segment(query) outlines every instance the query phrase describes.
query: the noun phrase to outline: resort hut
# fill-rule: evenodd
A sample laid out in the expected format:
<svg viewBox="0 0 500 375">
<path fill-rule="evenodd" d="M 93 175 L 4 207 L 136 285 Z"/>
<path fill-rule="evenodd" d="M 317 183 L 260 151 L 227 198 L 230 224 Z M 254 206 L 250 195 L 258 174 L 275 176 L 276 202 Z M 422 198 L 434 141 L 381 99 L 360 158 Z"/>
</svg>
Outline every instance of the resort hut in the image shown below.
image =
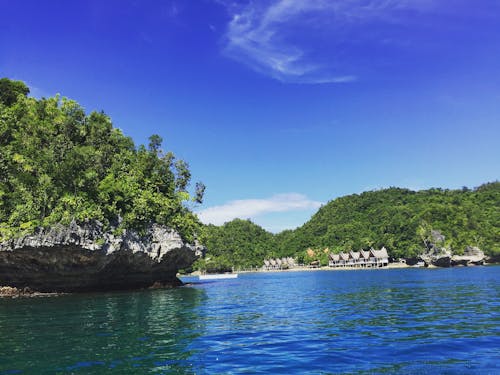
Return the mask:
<svg viewBox="0 0 500 375">
<path fill-rule="evenodd" d="M 379 250 L 370 249 L 371 256 L 370 258 L 374 260 L 374 265 L 378 267 L 380 267 L 387 266 L 389 262 L 388 257 L 387 249 L 385 247 L 381 247 L 383 248 Z"/>
<path fill-rule="evenodd" d="M 360 251 L 360 263 L 363 267 L 367 267 L 369 264 L 370 252 L 362 249 Z"/>
<path fill-rule="evenodd" d="M 381 250 L 378 251 L 380 251 L 379 255 L 381 260 L 382 260 L 382 265 L 386 265 L 387 266 L 389 262 L 389 258 L 388 254 L 387 249 L 383 246 Z"/>
<path fill-rule="evenodd" d="M 349 258 L 349 254 L 342 252 L 340 252 L 339 255 L 339 266 L 347 266 L 347 265 Z"/>
<path fill-rule="evenodd" d="M 351 250 L 349 253 L 348 264 L 350 266 L 356 266 L 360 257 L 360 253 L 359 252 L 355 252 Z"/>
<path fill-rule="evenodd" d="M 311 262 L 310 261 L 309 267 L 312 268 L 319 268 L 320 266 L 320 262 L 319 260 L 315 260 Z"/>
<path fill-rule="evenodd" d="M 270 264 L 269 260 L 264 260 L 264 268 L 267 270 L 269 270 L 271 265 Z"/>
<path fill-rule="evenodd" d="M 377 263 L 377 260 L 375 255 L 374 253 L 375 251 L 372 246 L 369 251 L 369 258 L 368 263 L 370 267 L 375 267 Z"/>
<path fill-rule="evenodd" d="M 330 253 L 329 256 L 329 266 L 332 267 L 338 267 L 339 265 L 340 260 L 340 256 L 341 255 L 337 254 Z"/>
<path fill-rule="evenodd" d="M 282 268 L 282 263 L 281 259 L 277 258 L 276 260 L 277 268 L 280 269 Z"/>
<path fill-rule="evenodd" d="M 276 259 L 271 259 L 270 261 L 271 269 L 275 269 L 277 268 L 277 264 L 275 260 Z"/>
</svg>

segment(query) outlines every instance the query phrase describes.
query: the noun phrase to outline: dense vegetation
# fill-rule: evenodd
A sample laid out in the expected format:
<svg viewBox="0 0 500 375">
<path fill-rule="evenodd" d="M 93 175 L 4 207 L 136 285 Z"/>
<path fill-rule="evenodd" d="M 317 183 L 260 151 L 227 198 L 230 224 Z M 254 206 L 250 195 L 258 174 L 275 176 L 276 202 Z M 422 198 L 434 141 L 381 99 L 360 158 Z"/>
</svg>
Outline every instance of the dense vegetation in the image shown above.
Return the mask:
<svg viewBox="0 0 500 375">
<path fill-rule="evenodd" d="M 458 190 L 431 189 L 416 192 L 407 189 L 393 188 L 350 195 L 336 199 L 323 206 L 306 224 L 294 230 L 288 230 L 275 235 L 267 233 L 257 226 L 247 221 L 236 220 L 217 228 L 210 226 L 206 232 L 210 255 L 216 264 L 218 258 L 237 267 L 260 266 L 265 257 L 295 256 L 301 262 L 318 259 L 325 263 L 327 258 L 324 250 L 336 252 L 352 250 L 386 247 L 393 258 L 417 256 L 423 249 L 432 229 L 440 231 L 446 238 L 446 245 L 456 253 L 461 253 L 467 245 L 478 246 L 490 255 L 500 255 L 500 182 L 494 182 L 483 185 L 473 190 L 465 188 Z M 307 248 L 314 250 L 314 255 L 308 256 L 306 252 Z M 257 238 L 249 233 L 259 233 Z"/>
<path fill-rule="evenodd" d="M 203 270 L 212 271 L 230 271 L 233 266 L 240 268 L 249 268 L 261 265 L 263 259 L 273 252 L 274 246 L 274 235 L 248 220 L 236 219 L 221 226 L 208 225 L 204 227 L 201 238 L 206 247 L 209 249 L 205 260 L 200 260 L 197 266 Z"/>
<path fill-rule="evenodd" d="M 433 189 L 415 192 L 407 189 L 391 188 L 338 198 L 325 205 L 303 226 L 274 235 L 249 221 L 236 219 L 220 227 L 210 225 L 202 227 L 197 218 L 187 207 L 188 201 L 201 203 L 205 187 L 197 182 L 192 198 L 188 192 L 191 176 L 187 163 L 174 157 L 173 153 L 161 151 L 162 137 L 152 135 L 148 146 L 135 146 L 132 140 L 112 125 L 110 118 L 101 112 L 87 113 L 74 101 L 58 97 L 38 99 L 28 97 L 29 90 L 23 82 L 0 79 L 0 241 L 33 231 L 35 227 L 95 219 L 119 230 L 126 228 L 141 230 L 153 221 L 177 229 L 187 240 L 193 240 L 196 234 L 209 249 L 206 259 L 198 261 L 197 268 L 215 271 L 261 266 L 264 258 L 290 256 L 298 258 L 299 262 L 320 259 L 324 264 L 327 253 L 385 246 L 393 258 L 416 256 L 428 241 L 431 230 L 439 230 L 446 238 L 446 245 L 459 254 L 468 245 L 478 246 L 490 255 L 500 255 L 500 182 L 494 182 L 472 189 L 451 190 Z"/>
<path fill-rule="evenodd" d="M 151 136 L 149 146 L 135 146 L 131 138 L 124 136 L 120 130 L 113 127 L 110 118 L 101 112 L 87 113 L 74 101 L 59 97 L 36 99 L 27 96 L 29 89 L 22 82 L 5 79 L 0 79 L 0 241 L 31 231 L 37 226 L 49 226 L 58 223 L 68 223 L 73 219 L 79 220 L 96 219 L 107 225 L 118 226 L 118 230 L 125 228 L 134 228 L 141 230 L 153 222 L 167 225 L 176 229 L 187 239 L 192 239 L 200 226 L 197 218 L 187 207 L 186 203 L 190 201 L 202 202 L 204 186 L 198 182 L 193 199 L 187 191 L 191 177 L 187 163 L 176 159 L 171 152 L 164 153 L 161 149 L 162 138 L 157 135 Z"/>
</svg>

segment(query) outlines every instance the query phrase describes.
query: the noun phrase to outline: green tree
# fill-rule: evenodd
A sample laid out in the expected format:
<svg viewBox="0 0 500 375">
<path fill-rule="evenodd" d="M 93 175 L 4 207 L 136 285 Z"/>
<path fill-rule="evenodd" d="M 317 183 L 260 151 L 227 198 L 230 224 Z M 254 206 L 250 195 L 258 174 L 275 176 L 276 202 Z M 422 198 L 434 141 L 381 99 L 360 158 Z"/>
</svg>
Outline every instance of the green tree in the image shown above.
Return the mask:
<svg viewBox="0 0 500 375">
<path fill-rule="evenodd" d="M 11 80 L 7 78 L 0 78 L 0 101 L 3 105 L 10 106 L 16 102 L 19 95 L 27 96 L 30 91 L 28 87 L 21 81 L 17 81 Z"/>
<path fill-rule="evenodd" d="M 86 113 L 76 101 L 58 97 L 38 99 L 26 97 L 28 90 L 24 84 L 4 79 L 0 81 L 0 207 L 0 241 L 31 231 L 38 225 L 46 226 L 78 220 L 98 219 L 106 225 L 120 225 L 119 229 L 134 228 L 141 231 L 151 223 L 164 224 L 177 230 L 187 239 L 193 240 L 200 229 L 200 223 L 194 214 L 189 211 L 187 203 L 202 199 L 203 188 L 197 185 L 192 198 L 189 192 L 191 174 L 187 163 L 181 161 L 174 163 L 175 157 L 172 152 L 161 153 L 161 137 L 157 135 L 150 136 L 149 150 L 142 145 L 136 147 L 131 138 L 124 136 L 119 129 L 114 128 L 110 118 L 102 112 Z"/>
<path fill-rule="evenodd" d="M 351 195 L 335 199 L 319 209 L 308 222 L 294 230 L 287 230 L 275 235 L 266 232 L 255 224 L 239 220 L 235 220 L 220 227 L 210 226 L 205 227 L 204 238 L 212 257 L 228 259 L 236 266 L 261 265 L 264 258 L 289 257 L 296 257 L 299 263 L 320 260 L 322 264 L 327 264 L 324 252 L 315 252 L 314 260 L 306 255 L 306 249 L 323 249 L 327 247 L 333 252 L 386 247 L 390 256 L 395 258 L 416 256 L 433 242 L 433 231 L 439 230 L 447 239 L 441 244 L 452 249 L 456 253 L 460 255 L 468 244 L 478 246 L 490 255 L 500 255 L 500 182 L 494 182 L 482 185 L 474 189 L 447 190 L 441 189 L 429 189 L 415 192 L 407 189 L 392 188 Z"/>
</svg>

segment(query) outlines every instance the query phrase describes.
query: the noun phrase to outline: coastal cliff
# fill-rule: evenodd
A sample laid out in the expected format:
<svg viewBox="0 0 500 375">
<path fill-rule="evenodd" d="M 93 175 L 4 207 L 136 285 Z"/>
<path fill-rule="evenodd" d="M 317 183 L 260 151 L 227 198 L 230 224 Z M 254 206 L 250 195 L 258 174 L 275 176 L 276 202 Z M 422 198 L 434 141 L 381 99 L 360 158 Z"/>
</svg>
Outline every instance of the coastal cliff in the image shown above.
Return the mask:
<svg viewBox="0 0 500 375">
<path fill-rule="evenodd" d="M 19 290 L 26 294 L 31 292 L 65 292 L 126 289 L 180 284 L 175 272 L 191 265 L 203 249 L 192 244 L 199 235 L 201 224 L 189 207 L 202 203 L 205 186 L 200 181 L 191 186 L 191 174 L 188 163 L 162 148 L 162 137 L 156 133 L 150 136 L 148 145 L 136 145 L 131 138 L 123 134 L 102 111 L 87 113 L 77 102 L 59 96 L 37 99 L 28 96 L 29 88 L 23 82 L 0 78 L 0 287 L 5 286 L 0 293 L 11 294 Z"/>
<path fill-rule="evenodd" d="M 105 230 L 101 222 L 95 221 L 80 223 L 73 221 L 67 226 L 56 226 L 45 229 L 39 227 L 34 233 L 0 243 L 0 285 L 22 288 L 28 288 L 42 292 L 76 292 L 131 289 L 149 287 L 154 285 L 167 286 L 174 286 L 183 284 L 176 277 L 177 270 L 189 267 L 198 257 L 202 256 L 205 250 L 202 246 L 186 243 L 177 232 L 164 226 L 154 224 L 147 227 L 143 235 L 129 229 L 119 235 L 113 234 L 113 230 Z"/>
</svg>

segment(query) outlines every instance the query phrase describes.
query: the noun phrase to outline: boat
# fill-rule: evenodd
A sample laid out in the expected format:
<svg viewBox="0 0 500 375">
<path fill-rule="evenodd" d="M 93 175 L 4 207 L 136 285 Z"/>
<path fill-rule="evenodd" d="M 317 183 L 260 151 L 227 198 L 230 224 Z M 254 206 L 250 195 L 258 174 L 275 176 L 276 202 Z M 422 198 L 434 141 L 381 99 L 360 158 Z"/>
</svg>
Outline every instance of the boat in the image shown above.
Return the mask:
<svg viewBox="0 0 500 375">
<path fill-rule="evenodd" d="M 236 273 L 227 273 L 223 274 L 209 274 L 199 275 L 199 280 L 211 280 L 230 279 L 234 279 L 238 277 L 238 274 Z"/>
</svg>

